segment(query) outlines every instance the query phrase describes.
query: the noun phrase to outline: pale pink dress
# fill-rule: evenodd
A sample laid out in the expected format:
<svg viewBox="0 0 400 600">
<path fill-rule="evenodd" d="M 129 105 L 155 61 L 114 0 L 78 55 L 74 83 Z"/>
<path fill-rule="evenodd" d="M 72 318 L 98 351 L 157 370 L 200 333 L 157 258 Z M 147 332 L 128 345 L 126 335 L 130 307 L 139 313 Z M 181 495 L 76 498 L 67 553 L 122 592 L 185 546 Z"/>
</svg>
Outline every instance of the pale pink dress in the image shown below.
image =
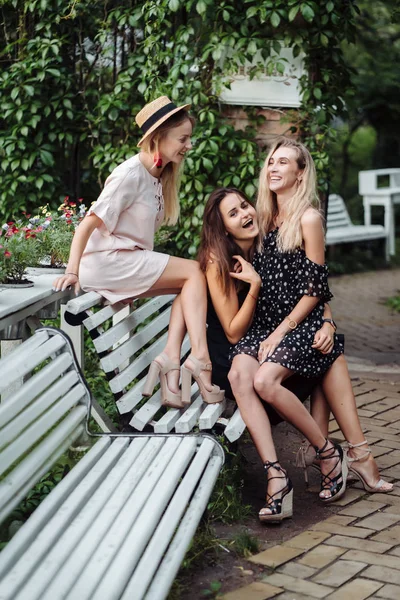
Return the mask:
<svg viewBox="0 0 400 600">
<path fill-rule="evenodd" d="M 161 226 L 164 215 L 164 203 L 161 182 L 150 174 L 140 161 L 139 155 L 135 155 L 114 169 L 106 181 L 102 193 L 90 209 L 89 214 L 95 213 L 105 224 L 94 230 L 90 237 L 80 262 L 79 275 L 80 284 L 84 291 L 96 291 L 112 303 L 143 294 L 159 279 L 169 260 L 168 255 L 153 251 L 154 232 Z"/>
</svg>

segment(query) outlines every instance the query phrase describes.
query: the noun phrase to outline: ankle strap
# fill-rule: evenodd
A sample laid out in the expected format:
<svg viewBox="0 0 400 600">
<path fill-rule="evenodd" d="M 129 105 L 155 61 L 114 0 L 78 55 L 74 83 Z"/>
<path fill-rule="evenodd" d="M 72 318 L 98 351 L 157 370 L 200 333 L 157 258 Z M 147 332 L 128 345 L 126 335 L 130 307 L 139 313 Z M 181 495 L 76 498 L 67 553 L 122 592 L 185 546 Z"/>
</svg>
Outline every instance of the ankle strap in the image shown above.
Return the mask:
<svg viewBox="0 0 400 600">
<path fill-rule="evenodd" d="M 356 444 L 352 444 L 348 442 L 347 443 L 347 444 L 350 449 L 360 447 L 364 445 L 368 445 L 368 441 L 365 440 L 365 441 Z"/>
<path fill-rule="evenodd" d="M 283 471 L 282 467 L 280 466 L 279 461 L 276 461 L 272 462 L 266 461 L 263 466 L 266 471 L 267 471 L 271 468 L 274 468 L 278 470 L 279 471 Z"/>
</svg>

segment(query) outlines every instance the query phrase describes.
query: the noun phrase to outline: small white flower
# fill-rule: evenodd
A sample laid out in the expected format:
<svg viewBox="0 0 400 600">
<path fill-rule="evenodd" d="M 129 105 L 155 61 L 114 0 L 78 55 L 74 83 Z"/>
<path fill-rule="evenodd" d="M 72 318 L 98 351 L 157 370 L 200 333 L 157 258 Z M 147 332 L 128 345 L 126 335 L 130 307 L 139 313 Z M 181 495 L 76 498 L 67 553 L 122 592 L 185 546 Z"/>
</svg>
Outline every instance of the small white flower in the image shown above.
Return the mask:
<svg viewBox="0 0 400 600">
<path fill-rule="evenodd" d="M 6 223 L 2 225 L 2 229 L 6 231 L 10 228 L 9 227 L 7 223 Z"/>
</svg>

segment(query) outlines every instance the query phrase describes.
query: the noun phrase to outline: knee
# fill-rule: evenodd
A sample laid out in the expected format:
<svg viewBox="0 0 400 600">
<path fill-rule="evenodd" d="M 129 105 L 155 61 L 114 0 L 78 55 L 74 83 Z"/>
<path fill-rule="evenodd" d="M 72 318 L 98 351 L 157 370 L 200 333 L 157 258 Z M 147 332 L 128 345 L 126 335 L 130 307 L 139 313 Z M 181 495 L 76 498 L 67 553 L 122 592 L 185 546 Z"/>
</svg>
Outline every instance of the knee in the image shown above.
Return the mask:
<svg viewBox="0 0 400 600">
<path fill-rule="evenodd" d="M 276 391 L 278 383 L 272 378 L 265 374 L 260 374 L 258 373 L 254 380 L 254 388 L 257 393 L 262 399 L 270 404 L 274 403 L 276 396 Z"/>
<path fill-rule="evenodd" d="M 245 372 L 243 370 L 232 367 L 228 374 L 228 379 L 232 389 L 232 391 L 237 393 L 242 390 L 247 389 L 251 386 L 253 389 L 253 382 L 250 376 Z"/>
</svg>

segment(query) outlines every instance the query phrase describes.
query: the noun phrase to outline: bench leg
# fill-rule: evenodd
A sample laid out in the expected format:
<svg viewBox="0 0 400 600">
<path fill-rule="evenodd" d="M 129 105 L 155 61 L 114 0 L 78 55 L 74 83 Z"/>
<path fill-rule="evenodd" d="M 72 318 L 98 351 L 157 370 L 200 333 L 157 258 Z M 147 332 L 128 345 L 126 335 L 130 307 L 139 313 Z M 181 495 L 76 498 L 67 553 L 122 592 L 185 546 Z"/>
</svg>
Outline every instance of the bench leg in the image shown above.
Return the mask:
<svg viewBox="0 0 400 600">
<path fill-rule="evenodd" d="M 61 317 L 60 324 L 60 329 L 66 333 L 71 340 L 77 359 L 78 363 L 83 370 L 84 367 L 84 334 L 82 325 L 78 326 L 73 326 L 67 323 L 64 316 L 66 311 L 66 306 L 64 303 L 60 308 L 60 313 Z"/>
</svg>

